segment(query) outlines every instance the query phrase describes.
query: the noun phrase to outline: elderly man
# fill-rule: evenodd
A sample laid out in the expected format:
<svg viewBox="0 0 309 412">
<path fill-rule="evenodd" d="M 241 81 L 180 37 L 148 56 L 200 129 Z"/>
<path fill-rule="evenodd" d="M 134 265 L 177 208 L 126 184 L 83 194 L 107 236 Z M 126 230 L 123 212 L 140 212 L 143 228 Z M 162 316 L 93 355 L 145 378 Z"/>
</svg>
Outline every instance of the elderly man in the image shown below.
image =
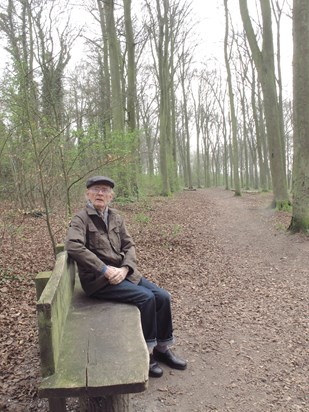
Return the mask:
<svg viewBox="0 0 309 412">
<path fill-rule="evenodd" d="M 113 197 L 114 180 L 104 176 L 93 176 L 86 183 L 86 195 L 88 200 L 85 208 L 77 213 L 72 220 L 67 234 L 66 249 L 70 256 L 77 262 L 81 284 L 86 294 L 95 298 L 133 304 L 137 306 L 141 313 L 141 321 L 144 337 L 150 353 L 150 362 L 149 377 L 162 377 L 163 371 L 157 361 L 163 362 L 172 368 L 183 370 L 187 368 L 187 362 L 175 356 L 169 347 L 174 343 L 170 296 L 168 292 L 143 277 L 138 271 L 136 267 L 135 245 L 125 226 L 123 218 L 113 209 L 108 206 Z"/>
</svg>

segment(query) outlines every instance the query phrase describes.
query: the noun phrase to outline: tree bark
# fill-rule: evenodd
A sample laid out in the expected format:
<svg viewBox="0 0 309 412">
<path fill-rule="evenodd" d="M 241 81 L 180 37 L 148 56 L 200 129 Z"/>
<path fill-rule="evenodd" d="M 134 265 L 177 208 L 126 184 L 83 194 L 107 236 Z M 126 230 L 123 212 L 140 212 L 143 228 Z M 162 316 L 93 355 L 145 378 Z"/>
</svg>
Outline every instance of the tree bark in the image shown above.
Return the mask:
<svg viewBox="0 0 309 412">
<path fill-rule="evenodd" d="M 232 79 L 229 60 L 228 51 L 228 40 L 229 20 L 228 13 L 227 0 L 224 0 L 225 12 L 225 29 L 224 48 L 225 66 L 226 64 L 228 88 L 229 92 L 230 109 L 232 128 L 233 155 L 234 184 L 235 193 L 236 197 L 241 195 L 239 175 L 239 164 L 238 151 L 237 128 L 237 123 L 235 109 L 233 88 L 232 85 Z"/>
<path fill-rule="evenodd" d="M 188 115 L 187 100 L 188 93 L 186 93 L 185 81 L 188 76 L 188 70 L 190 66 L 191 61 L 186 61 L 186 54 L 184 50 L 180 59 L 180 79 L 182 91 L 183 106 L 182 108 L 183 112 L 184 126 L 185 145 L 186 157 L 186 164 L 188 187 L 190 190 L 193 187 L 192 182 L 191 159 L 190 146 L 189 119 Z"/>
<path fill-rule="evenodd" d="M 276 86 L 274 59 L 273 37 L 271 23 L 271 9 L 269 0 L 260 0 L 263 24 L 263 41 L 262 50 L 259 49 L 257 39 L 252 26 L 247 4 L 247 0 L 239 0 L 240 10 L 244 27 L 258 74 L 262 89 L 264 100 L 264 108 L 267 132 L 269 155 L 274 197 L 274 205 L 280 209 L 289 202 L 287 190 L 286 174 L 284 166 L 285 162 L 283 157 L 284 149 L 284 145 L 280 121 L 279 107 Z"/>
<path fill-rule="evenodd" d="M 294 105 L 293 109 L 294 127 L 294 147 L 293 170 L 293 207 L 291 223 L 289 229 L 294 232 L 301 231 L 309 235 L 309 103 L 308 99 L 309 93 L 309 4 L 308 0 L 294 0 L 293 5 L 293 44 L 294 48 L 293 61 L 293 91 Z"/>
<path fill-rule="evenodd" d="M 251 94 L 251 105 L 252 109 L 255 131 L 257 150 L 258 162 L 259 166 L 260 186 L 263 192 L 267 190 L 266 166 L 266 163 L 264 157 L 263 159 L 263 154 L 262 135 L 260 131 L 261 127 L 260 126 L 261 119 L 259 121 L 258 112 L 256 97 L 256 89 L 255 70 L 252 64 L 252 71 Z M 260 117 L 263 119 L 262 112 Z"/>
<path fill-rule="evenodd" d="M 169 0 L 164 0 L 163 3 L 163 14 L 162 14 L 159 0 L 157 0 L 157 9 L 159 29 L 158 50 L 159 79 L 160 91 L 160 168 L 162 179 L 162 194 L 167 197 L 170 193 L 170 188 L 168 172 L 168 167 L 169 149 L 168 144 L 170 136 L 170 129 L 169 116 L 170 112 L 169 95 L 169 88 L 168 43 L 169 39 L 168 14 Z"/>
<path fill-rule="evenodd" d="M 133 132 L 136 127 L 136 109 L 135 111 L 136 103 L 136 75 L 135 52 L 135 45 L 133 33 L 131 14 L 131 0 L 123 0 L 126 38 L 128 60 L 127 65 L 128 74 L 127 89 L 127 113 L 128 125 L 129 131 Z"/>
<path fill-rule="evenodd" d="M 107 0 L 104 2 L 104 6 L 106 21 L 106 26 L 108 39 L 109 51 L 110 72 L 111 80 L 111 99 L 112 117 L 112 121 L 113 131 L 118 132 L 124 132 L 124 122 L 123 99 L 121 89 L 121 83 L 120 68 L 118 48 L 118 40 L 116 30 L 114 15 L 114 0 Z"/>
<path fill-rule="evenodd" d="M 111 122 L 112 118 L 111 99 L 110 69 L 109 64 L 109 53 L 108 38 L 105 19 L 105 15 L 104 11 L 103 4 L 100 0 L 97 0 L 98 7 L 100 19 L 100 25 L 103 42 L 103 62 L 99 62 L 100 68 L 99 79 L 100 77 L 100 85 L 101 107 L 100 109 L 103 122 L 104 135 L 106 141 L 110 136 L 112 127 Z"/>
</svg>

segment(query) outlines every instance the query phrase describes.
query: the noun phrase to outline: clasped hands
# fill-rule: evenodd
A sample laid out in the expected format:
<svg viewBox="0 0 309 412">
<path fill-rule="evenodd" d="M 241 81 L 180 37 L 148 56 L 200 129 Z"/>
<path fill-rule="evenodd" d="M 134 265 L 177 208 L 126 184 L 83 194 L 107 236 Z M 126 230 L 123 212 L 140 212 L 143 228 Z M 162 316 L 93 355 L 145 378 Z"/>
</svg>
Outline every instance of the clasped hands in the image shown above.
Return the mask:
<svg viewBox="0 0 309 412">
<path fill-rule="evenodd" d="M 110 284 L 115 285 L 116 285 L 122 282 L 126 277 L 129 270 L 129 268 L 127 267 L 123 267 L 119 268 L 112 266 L 107 266 L 107 269 L 104 275 L 107 280 L 108 280 Z"/>
</svg>

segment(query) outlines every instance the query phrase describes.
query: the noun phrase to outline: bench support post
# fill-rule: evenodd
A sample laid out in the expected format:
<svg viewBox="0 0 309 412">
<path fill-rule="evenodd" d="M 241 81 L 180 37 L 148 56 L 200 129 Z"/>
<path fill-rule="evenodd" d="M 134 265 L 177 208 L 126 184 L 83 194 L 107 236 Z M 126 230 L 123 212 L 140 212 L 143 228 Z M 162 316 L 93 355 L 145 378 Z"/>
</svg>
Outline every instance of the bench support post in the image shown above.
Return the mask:
<svg viewBox="0 0 309 412">
<path fill-rule="evenodd" d="M 49 411 L 52 412 L 66 412 L 66 403 L 65 398 L 50 398 L 48 399 L 49 403 Z"/>
<path fill-rule="evenodd" d="M 102 412 L 106 411 L 121 412 L 131 412 L 130 405 L 130 394 L 118 394 L 116 395 L 110 395 L 102 397 L 95 397 L 91 398 L 83 397 L 79 398 L 80 412 Z"/>
</svg>

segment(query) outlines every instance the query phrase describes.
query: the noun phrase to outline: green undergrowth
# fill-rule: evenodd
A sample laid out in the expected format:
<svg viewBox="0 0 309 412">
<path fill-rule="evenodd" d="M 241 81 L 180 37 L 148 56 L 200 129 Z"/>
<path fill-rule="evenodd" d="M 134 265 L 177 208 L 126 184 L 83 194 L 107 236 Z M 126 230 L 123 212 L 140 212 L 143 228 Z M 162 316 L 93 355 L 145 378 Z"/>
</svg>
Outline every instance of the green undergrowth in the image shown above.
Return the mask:
<svg viewBox="0 0 309 412">
<path fill-rule="evenodd" d="M 290 201 L 277 201 L 276 204 L 276 210 L 280 212 L 286 212 L 291 213 L 292 211 L 292 205 Z"/>
<path fill-rule="evenodd" d="M 151 222 L 151 218 L 144 213 L 143 212 L 139 212 L 141 213 L 137 213 L 134 217 L 134 220 L 138 223 L 147 224 Z"/>
<path fill-rule="evenodd" d="M 5 284 L 10 283 L 13 281 L 22 281 L 24 277 L 15 273 L 14 274 L 14 270 L 10 268 L 5 268 L 7 269 L 0 268 L 0 285 L 4 285 Z"/>
</svg>

